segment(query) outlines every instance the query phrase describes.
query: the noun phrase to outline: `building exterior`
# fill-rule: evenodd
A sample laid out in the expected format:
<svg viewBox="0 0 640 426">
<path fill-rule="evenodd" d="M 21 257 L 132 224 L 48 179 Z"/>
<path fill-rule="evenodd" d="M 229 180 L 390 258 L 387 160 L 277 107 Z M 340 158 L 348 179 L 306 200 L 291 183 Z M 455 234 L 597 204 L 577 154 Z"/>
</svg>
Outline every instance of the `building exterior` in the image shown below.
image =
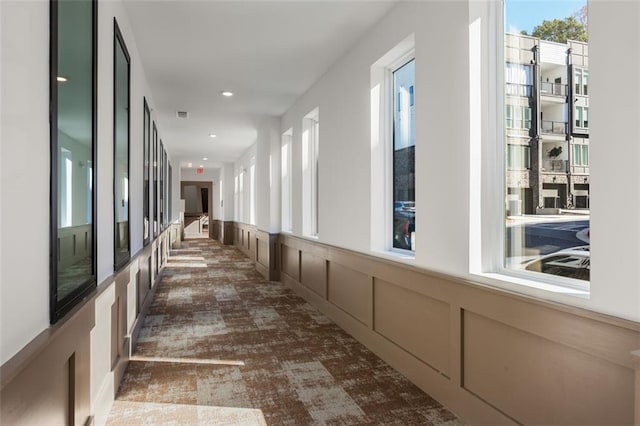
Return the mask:
<svg viewBox="0 0 640 426">
<path fill-rule="evenodd" d="M 565 44 L 555 43 L 524 35 L 507 34 L 505 40 L 505 128 L 507 172 L 507 210 L 510 215 L 545 213 L 556 213 L 561 209 L 588 209 L 590 177 L 589 170 L 589 103 L 588 80 L 588 43 L 570 40 Z"/>
</svg>

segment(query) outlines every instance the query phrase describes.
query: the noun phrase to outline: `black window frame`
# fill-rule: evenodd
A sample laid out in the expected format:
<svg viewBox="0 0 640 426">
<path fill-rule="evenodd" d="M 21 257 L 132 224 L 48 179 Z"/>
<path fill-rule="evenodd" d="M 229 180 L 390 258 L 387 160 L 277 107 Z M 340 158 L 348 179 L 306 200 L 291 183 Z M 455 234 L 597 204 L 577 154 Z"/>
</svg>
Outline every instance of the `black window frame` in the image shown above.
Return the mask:
<svg viewBox="0 0 640 426">
<path fill-rule="evenodd" d="M 164 146 L 161 138 L 159 141 L 159 158 L 158 171 L 159 175 L 158 179 L 159 183 L 158 193 L 159 213 L 159 225 L 160 231 L 164 231 L 165 227 L 164 197 L 164 159 L 165 155 Z"/>
<path fill-rule="evenodd" d="M 59 254 L 57 241 L 58 237 L 58 159 L 58 80 L 58 0 L 50 0 L 49 17 L 50 21 L 49 60 L 49 101 L 50 153 L 50 257 L 49 267 L 50 279 L 50 323 L 55 324 L 97 287 L 97 216 L 96 212 L 97 202 L 96 180 L 98 164 L 97 159 L 97 114 L 98 76 L 97 71 L 98 61 L 98 9 L 97 0 L 90 0 L 92 7 L 92 126 L 91 132 L 92 138 L 91 148 L 92 152 L 92 172 L 91 177 L 93 184 L 91 193 L 92 213 L 91 211 L 92 245 L 91 276 L 62 300 L 58 301 L 58 267 L 57 263 Z"/>
<path fill-rule="evenodd" d="M 128 193 L 130 199 L 131 178 L 131 166 L 130 162 L 131 150 L 131 58 L 122 34 L 117 23 L 117 19 L 114 17 L 113 60 L 113 163 L 113 170 L 114 174 L 113 187 L 114 202 L 113 206 L 114 212 L 114 271 L 116 272 L 122 269 L 131 259 L 131 234 L 130 229 L 131 209 L 130 202 L 127 202 L 127 231 L 128 255 L 120 261 L 117 260 L 117 207 L 116 203 L 117 185 L 116 167 L 117 161 L 117 127 L 116 104 L 117 89 L 116 80 L 117 70 L 116 57 L 117 47 L 119 43 L 127 61 L 127 84 L 128 86 L 127 101 L 127 177 Z"/>
<path fill-rule="evenodd" d="M 155 121 L 153 121 L 152 130 L 153 159 L 152 167 L 153 169 L 153 183 L 152 190 L 150 190 L 150 194 L 153 194 L 153 236 L 154 240 L 159 234 L 158 213 L 158 199 L 157 195 L 158 187 L 158 175 L 157 170 L 158 164 L 158 134 L 157 127 Z"/>
<path fill-rule="evenodd" d="M 152 233 L 151 229 L 152 225 L 150 207 L 150 165 L 151 167 L 150 158 L 151 124 L 151 114 L 149 106 L 145 97 L 143 97 L 143 246 L 147 246 L 150 242 Z M 145 223 L 145 218 L 147 223 L 146 236 L 144 227 Z"/>
</svg>

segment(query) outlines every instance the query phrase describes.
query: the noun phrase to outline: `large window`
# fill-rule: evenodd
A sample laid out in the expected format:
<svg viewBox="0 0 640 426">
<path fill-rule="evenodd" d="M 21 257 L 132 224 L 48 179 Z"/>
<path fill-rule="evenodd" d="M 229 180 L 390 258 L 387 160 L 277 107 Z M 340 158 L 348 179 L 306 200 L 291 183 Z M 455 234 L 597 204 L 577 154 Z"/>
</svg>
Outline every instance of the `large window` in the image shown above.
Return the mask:
<svg viewBox="0 0 640 426">
<path fill-rule="evenodd" d="M 302 136 L 303 160 L 304 214 L 303 229 L 305 235 L 312 236 L 318 236 L 319 232 L 318 214 L 319 188 L 319 110 L 316 108 L 304 117 L 303 122 L 303 132 Z"/>
<path fill-rule="evenodd" d="M 589 112 L 589 108 L 587 107 L 575 106 L 575 126 L 579 128 L 588 128 L 589 124 L 589 118 L 588 116 Z"/>
<path fill-rule="evenodd" d="M 573 144 L 574 151 L 573 149 L 574 166 L 578 166 L 585 167 L 589 166 L 589 145 L 581 144 Z"/>
<path fill-rule="evenodd" d="M 158 134 L 156 125 L 154 120 L 152 128 L 153 128 L 153 138 L 152 142 L 153 150 L 153 167 L 152 171 L 153 175 L 153 186 L 152 190 L 153 206 L 153 233 L 154 237 L 157 237 L 159 231 L 158 216 L 158 195 L 157 197 L 158 188 Z"/>
<path fill-rule="evenodd" d="M 129 166 L 130 104 L 130 57 L 116 21 L 114 19 L 114 241 L 114 269 L 119 270 L 130 260 L 129 200 L 130 187 L 129 182 Z"/>
<path fill-rule="evenodd" d="M 256 202 L 255 197 L 256 199 L 255 186 L 255 164 L 251 164 L 250 169 L 250 222 L 251 226 L 256 224 L 255 212 Z"/>
<path fill-rule="evenodd" d="M 505 181 L 504 194 L 505 227 L 503 268 L 510 274 L 582 290 L 587 289 L 590 275 L 590 251 L 588 198 L 590 181 L 588 174 L 589 154 L 587 129 L 589 124 L 588 109 L 588 47 L 586 26 L 587 18 L 586 0 L 571 2 L 540 2 L 532 0 L 505 0 L 505 18 L 504 57 L 500 58 L 504 71 L 504 110 Z M 537 21 L 531 15 L 531 10 L 537 10 L 536 16 L 546 17 Z M 526 134 L 512 129 L 529 129 Z M 549 96 L 566 92 L 566 96 Z M 572 116 L 575 126 L 569 126 Z"/>
<path fill-rule="evenodd" d="M 149 186 L 150 174 L 150 140 L 151 136 L 150 119 L 150 110 L 145 98 L 143 101 L 143 114 L 144 118 L 143 125 L 143 201 L 143 244 L 146 246 L 150 241 L 150 216 L 149 212 L 150 200 L 150 190 Z"/>
<path fill-rule="evenodd" d="M 529 106 L 509 105 L 505 105 L 505 120 L 506 128 L 511 129 L 519 129 L 530 130 L 532 123 L 532 110 Z"/>
<path fill-rule="evenodd" d="M 159 177 L 159 189 L 158 193 L 159 201 L 159 218 L 160 230 L 163 230 L 165 226 L 165 219 L 164 215 L 165 211 L 164 199 L 165 181 L 164 175 L 165 163 L 165 155 L 164 146 L 161 139 L 160 141 L 159 156 L 159 171 L 158 169 Z"/>
<path fill-rule="evenodd" d="M 50 318 L 52 323 L 56 322 L 88 293 L 96 285 L 96 252 L 95 237 L 96 233 L 95 214 L 96 196 L 94 190 L 96 155 L 96 110 L 97 6 L 94 0 L 76 1 L 50 1 L 50 107 L 51 169 L 50 248 L 51 252 L 50 307 Z"/>
<path fill-rule="evenodd" d="M 282 230 L 291 232 L 292 228 L 292 158 L 292 129 L 288 129 L 282 136 L 281 155 L 281 169 L 282 207 L 281 205 L 282 213 Z"/>
<path fill-rule="evenodd" d="M 415 203 L 415 107 L 413 102 L 415 82 L 415 61 L 411 59 L 392 71 L 393 81 L 393 217 L 393 247 L 398 249 L 415 250 L 415 216 L 416 212 Z"/>
</svg>

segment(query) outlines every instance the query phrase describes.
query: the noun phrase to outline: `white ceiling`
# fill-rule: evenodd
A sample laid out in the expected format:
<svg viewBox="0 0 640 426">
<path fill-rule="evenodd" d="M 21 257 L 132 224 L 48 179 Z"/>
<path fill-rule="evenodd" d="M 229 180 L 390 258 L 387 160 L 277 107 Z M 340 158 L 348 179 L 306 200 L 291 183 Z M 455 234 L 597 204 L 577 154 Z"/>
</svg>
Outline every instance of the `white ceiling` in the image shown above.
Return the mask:
<svg viewBox="0 0 640 426">
<path fill-rule="evenodd" d="M 183 167 L 190 162 L 216 168 L 224 161 L 235 161 L 256 139 L 256 127 L 265 115 L 280 116 L 374 24 L 391 8 L 395 0 L 364 1 L 360 0 L 327 1 L 295 0 L 282 1 L 156 0 L 124 0 L 155 103 L 154 113 L 161 124 L 163 141 L 173 159 Z M 187 120 L 176 118 L 177 110 L 190 112 Z M 231 90 L 235 94 L 231 99 L 220 96 L 222 90 Z M 207 137 L 214 132 L 218 138 Z"/>
</svg>

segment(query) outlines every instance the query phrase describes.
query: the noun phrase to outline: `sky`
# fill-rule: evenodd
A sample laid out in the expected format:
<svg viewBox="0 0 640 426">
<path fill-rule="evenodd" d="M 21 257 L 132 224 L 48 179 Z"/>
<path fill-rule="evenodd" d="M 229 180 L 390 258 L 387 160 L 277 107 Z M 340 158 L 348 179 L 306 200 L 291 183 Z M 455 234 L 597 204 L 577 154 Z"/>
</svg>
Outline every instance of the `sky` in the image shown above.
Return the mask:
<svg viewBox="0 0 640 426">
<path fill-rule="evenodd" d="M 528 34 L 532 33 L 533 28 L 541 23 L 545 20 L 562 19 L 572 15 L 579 10 L 582 6 L 586 4 L 586 0 L 505 0 L 506 15 L 505 28 L 508 33 L 520 33 L 521 30 L 525 30 Z"/>
</svg>

